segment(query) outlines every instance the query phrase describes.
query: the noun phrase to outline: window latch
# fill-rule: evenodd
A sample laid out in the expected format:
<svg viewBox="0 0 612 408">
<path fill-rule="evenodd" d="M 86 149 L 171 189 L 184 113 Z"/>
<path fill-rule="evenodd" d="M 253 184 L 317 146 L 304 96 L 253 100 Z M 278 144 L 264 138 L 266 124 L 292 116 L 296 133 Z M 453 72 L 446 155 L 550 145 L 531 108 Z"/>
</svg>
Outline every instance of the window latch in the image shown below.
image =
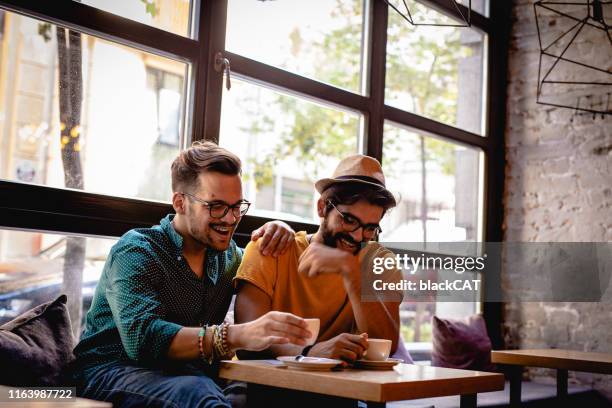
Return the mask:
<svg viewBox="0 0 612 408">
<path fill-rule="evenodd" d="M 228 91 L 231 87 L 230 73 L 231 75 L 230 62 L 228 58 L 224 57 L 223 53 L 219 51 L 215 55 L 214 64 L 214 68 L 216 72 L 225 74 L 225 85 Z"/>
</svg>

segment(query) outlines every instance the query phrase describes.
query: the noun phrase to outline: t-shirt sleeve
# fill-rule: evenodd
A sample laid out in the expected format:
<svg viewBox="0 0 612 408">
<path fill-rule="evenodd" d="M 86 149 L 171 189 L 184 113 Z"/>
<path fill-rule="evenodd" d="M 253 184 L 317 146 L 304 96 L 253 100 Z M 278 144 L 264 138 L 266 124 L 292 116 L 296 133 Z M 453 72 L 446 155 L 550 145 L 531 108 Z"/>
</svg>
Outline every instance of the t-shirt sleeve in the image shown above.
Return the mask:
<svg viewBox="0 0 612 408">
<path fill-rule="evenodd" d="M 261 240 L 254 242 L 249 242 L 244 251 L 243 257 L 234 280 L 234 285 L 236 288 L 241 281 L 245 281 L 254 285 L 266 293 L 270 297 L 272 297 L 278 273 L 278 259 L 271 256 L 263 256 L 259 250 L 259 243 Z"/>
</svg>

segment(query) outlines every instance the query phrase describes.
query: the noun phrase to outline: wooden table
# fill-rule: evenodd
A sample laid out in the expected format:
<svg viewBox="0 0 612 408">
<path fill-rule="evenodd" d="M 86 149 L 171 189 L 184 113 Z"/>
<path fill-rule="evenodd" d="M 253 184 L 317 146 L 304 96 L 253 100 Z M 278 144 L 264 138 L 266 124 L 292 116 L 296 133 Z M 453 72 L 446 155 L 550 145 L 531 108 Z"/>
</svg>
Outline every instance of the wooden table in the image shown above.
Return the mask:
<svg viewBox="0 0 612 408">
<path fill-rule="evenodd" d="M 557 349 L 531 349 L 527 350 L 508 350 L 492 351 L 491 358 L 493 363 L 508 365 L 512 367 L 510 371 L 510 406 L 520 406 L 521 400 L 521 393 L 522 371 L 525 366 L 551 368 L 557 370 L 557 396 L 561 402 L 567 398 L 568 380 L 568 370 L 608 374 L 612 374 L 612 354 L 574 351 Z"/>
<path fill-rule="evenodd" d="M 454 395 L 460 395 L 461 408 L 476 407 L 477 393 L 501 390 L 504 388 L 504 378 L 502 374 L 406 364 L 401 364 L 388 371 L 345 369 L 337 371 L 303 371 L 286 368 L 274 360 L 222 361 L 219 377 L 248 383 L 248 405 L 261 406 L 287 405 L 288 401 L 300 406 L 307 405 L 306 401 L 318 408 L 322 406 L 356 406 L 359 400 L 366 402 L 369 407 L 384 407 L 387 401 L 392 401 Z"/>
</svg>

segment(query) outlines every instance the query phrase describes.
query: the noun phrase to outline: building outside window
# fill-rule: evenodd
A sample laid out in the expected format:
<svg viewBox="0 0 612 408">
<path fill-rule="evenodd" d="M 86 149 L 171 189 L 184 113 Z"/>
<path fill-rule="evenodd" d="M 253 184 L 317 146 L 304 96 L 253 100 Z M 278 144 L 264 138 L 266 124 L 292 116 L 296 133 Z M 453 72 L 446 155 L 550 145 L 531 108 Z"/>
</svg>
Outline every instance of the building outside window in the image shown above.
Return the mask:
<svg viewBox="0 0 612 408">
<path fill-rule="evenodd" d="M 151 67 L 147 67 L 147 88 L 152 98 L 154 99 L 156 108 L 158 139 L 159 143 L 168 145 L 170 147 L 178 147 L 180 142 L 181 128 L 181 104 L 183 85 L 183 78 L 182 76 Z"/>
</svg>

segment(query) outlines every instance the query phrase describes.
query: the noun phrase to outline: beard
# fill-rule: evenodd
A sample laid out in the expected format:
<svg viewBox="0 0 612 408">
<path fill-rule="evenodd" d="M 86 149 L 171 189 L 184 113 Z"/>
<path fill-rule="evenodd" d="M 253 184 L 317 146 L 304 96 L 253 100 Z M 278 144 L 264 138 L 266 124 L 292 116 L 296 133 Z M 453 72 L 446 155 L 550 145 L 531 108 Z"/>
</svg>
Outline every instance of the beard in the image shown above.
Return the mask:
<svg viewBox="0 0 612 408">
<path fill-rule="evenodd" d="M 190 219 L 190 224 L 189 233 L 194 240 L 204 247 L 211 248 L 218 251 L 224 251 L 229 247 L 232 237 L 238 222 L 232 224 L 221 222 L 216 222 L 212 221 L 204 225 L 199 225 L 197 219 Z M 216 230 L 214 230 L 219 228 L 228 229 L 227 233 L 223 234 Z"/>
<path fill-rule="evenodd" d="M 343 240 L 351 244 L 356 246 L 355 250 L 353 251 L 353 255 L 357 255 L 363 246 L 368 241 L 364 240 L 359 242 L 353 239 L 348 233 L 344 232 L 338 232 L 334 233 L 329 226 L 326 217 L 323 221 L 321 230 L 322 234 L 323 242 L 326 246 L 337 248 L 339 240 Z"/>
</svg>

